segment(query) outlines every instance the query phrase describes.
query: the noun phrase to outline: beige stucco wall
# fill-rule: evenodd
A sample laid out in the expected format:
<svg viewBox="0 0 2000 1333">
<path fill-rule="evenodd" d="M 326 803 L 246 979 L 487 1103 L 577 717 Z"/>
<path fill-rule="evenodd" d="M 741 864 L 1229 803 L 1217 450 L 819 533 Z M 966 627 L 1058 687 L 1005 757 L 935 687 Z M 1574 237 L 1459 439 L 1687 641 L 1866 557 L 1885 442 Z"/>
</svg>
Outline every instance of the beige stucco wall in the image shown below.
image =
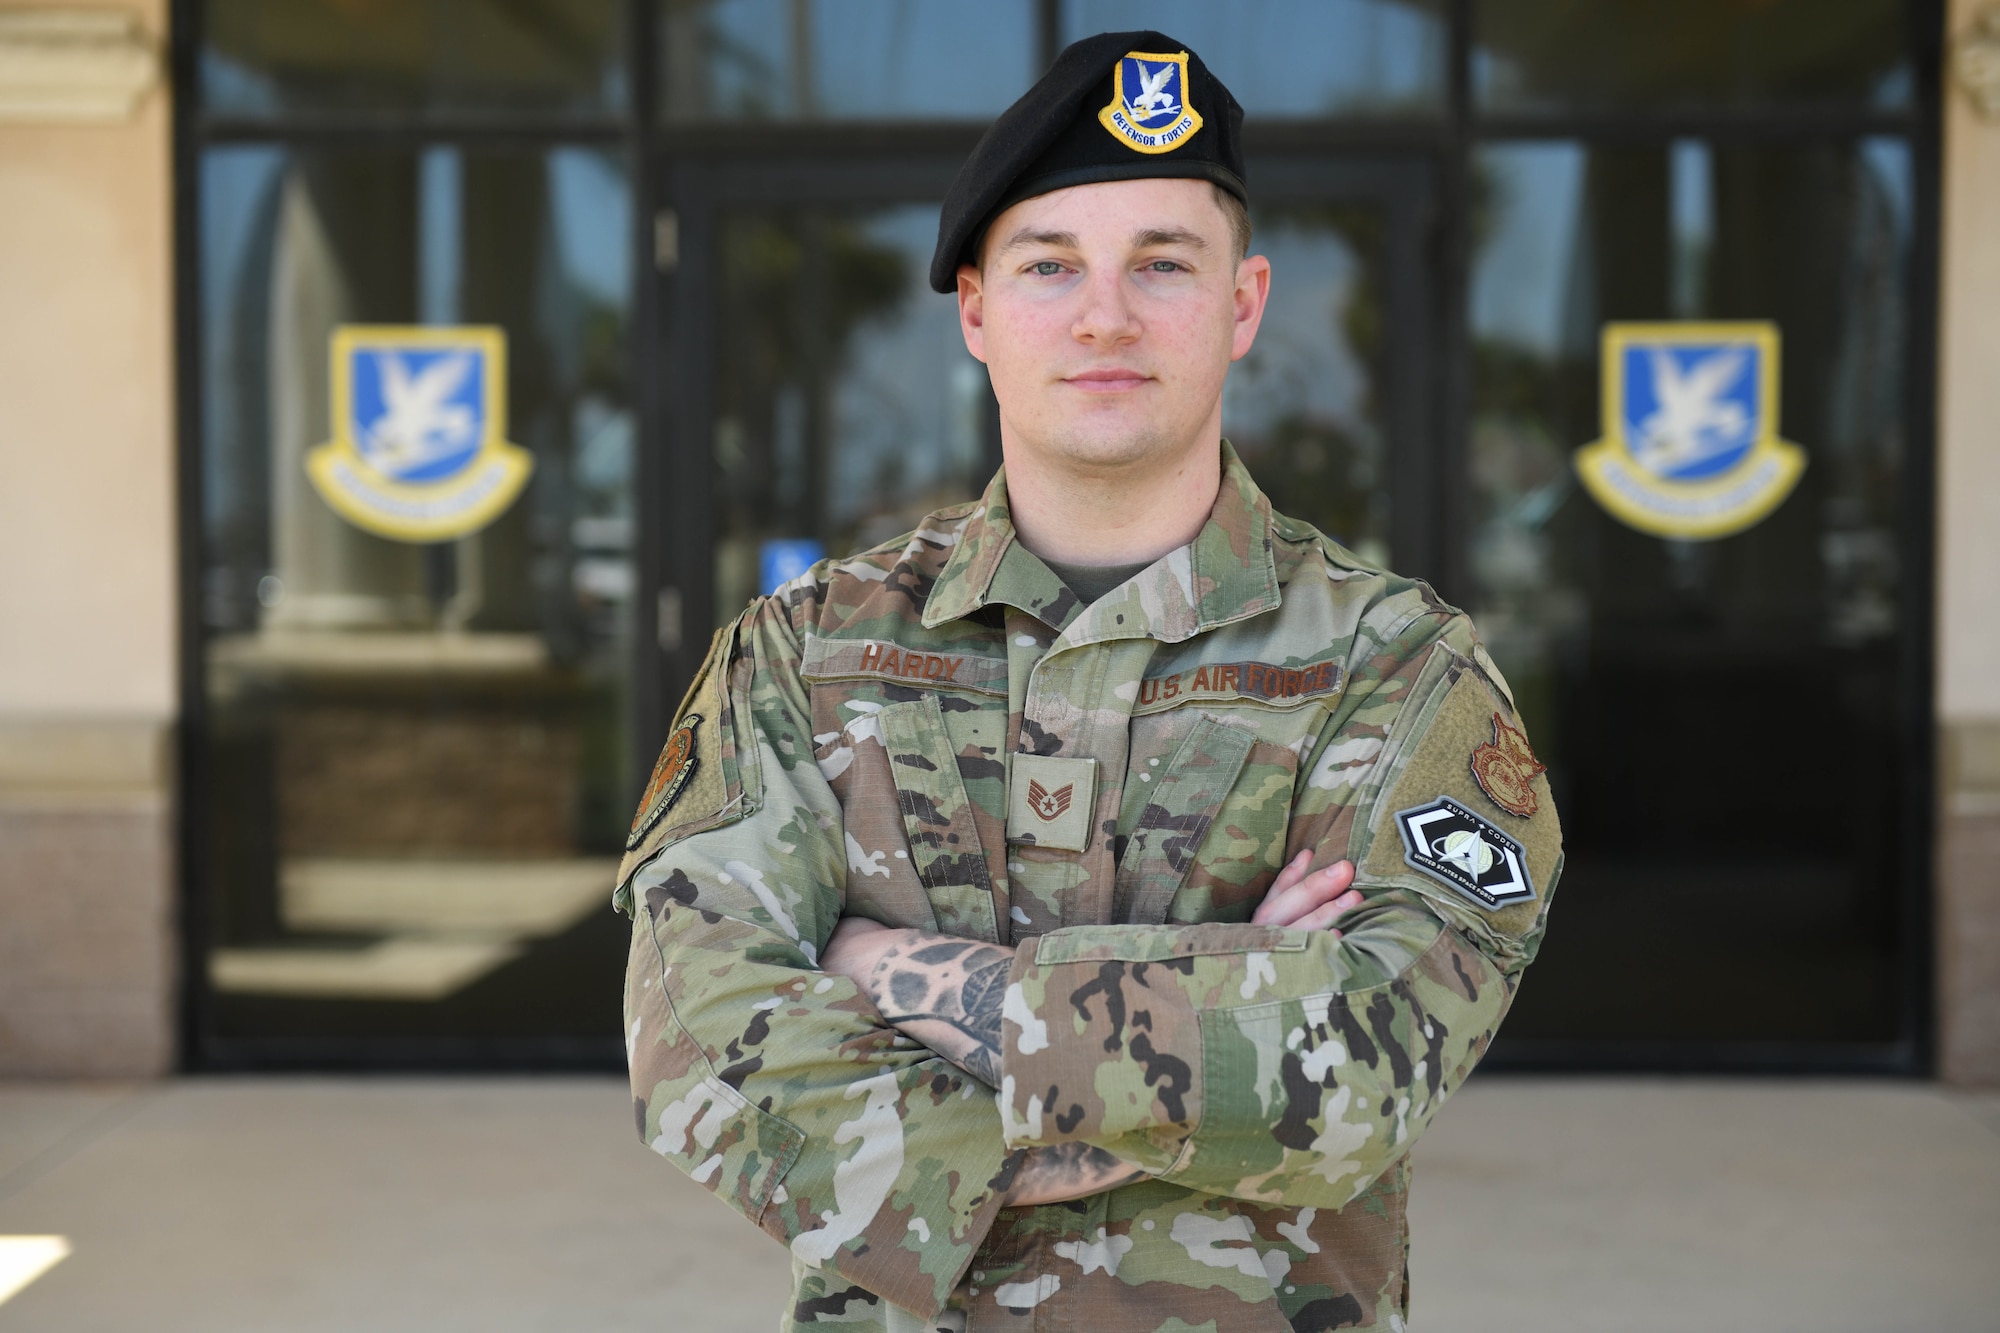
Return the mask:
<svg viewBox="0 0 2000 1333">
<path fill-rule="evenodd" d="M 2000 122 L 1979 120 L 1969 97 L 1950 79 L 1946 95 L 1944 154 L 1942 325 L 1939 420 L 1939 713 L 1946 720 L 2000 718 Z M 1951 32 L 1962 34 L 1989 0 L 1952 0 Z"/>
<path fill-rule="evenodd" d="M 107 125 L 0 124 L 0 714 L 171 716 L 175 706 L 170 120 L 167 99 L 156 88 L 133 121 Z M 163 31 L 164 0 L 126 5 L 155 36 Z M 46 8 L 50 5 L 0 0 L 0 9 Z"/>
<path fill-rule="evenodd" d="M 2000 120 L 1981 119 L 1957 78 L 1948 75 L 1945 118 L 1940 379 L 1938 701 L 1940 744 L 1936 927 L 1939 1069 L 1945 1078 L 1957 1083 L 2000 1086 Z M 1952 0 L 1948 31 L 1963 36 L 1993 0 Z"/>
<path fill-rule="evenodd" d="M 176 702 L 170 103 L 155 86 L 132 117 L 91 124 L 0 121 L 0 1075 L 139 1076 L 172 1068 L 177 1000 L 170 745 Z M 0 9 L 116 8 L 135 15 L 156 43 L 164 33 L 165 0 L 71 5 L 0 0 Z"/>
</svg>

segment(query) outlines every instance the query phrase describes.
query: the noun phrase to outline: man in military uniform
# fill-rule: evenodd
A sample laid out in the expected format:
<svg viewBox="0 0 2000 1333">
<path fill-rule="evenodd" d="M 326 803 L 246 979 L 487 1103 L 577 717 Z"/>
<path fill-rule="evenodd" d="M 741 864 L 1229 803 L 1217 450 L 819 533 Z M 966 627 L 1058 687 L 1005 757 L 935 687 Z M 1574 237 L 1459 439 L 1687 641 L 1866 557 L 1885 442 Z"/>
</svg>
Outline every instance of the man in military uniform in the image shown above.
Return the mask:
<svg viewBox="0 0 2000 1333">
<path fill-rule="evenodd" d="M 980 141 L 946 200 L 931 282 L 957 294 L 967 346 L 988 365 L 1001 413 L 1004 466 L 978 501 L 935 513 L 907 538 L 813 570 L 753 605 L 720 635 L 680 712 L 637 816 L 616 900 L 635 919 L 624 1012 L 640 1137 L 791 1250 L 795 1290 L 786 1328 L 837 1323 L 863 1329 L 1303 1330 L 1404 1327 L 1410 1146 L 1485 1051 L 1541 939 L 1562 856 L 1548 789 L 1503 683 L 1469 622 L 1424 585 L 1370 566 L 1305 523 L 1276 514 L 1220 433 L 1227 366 L 1250 349 L 1268 292 L 1269 264 L 1250 255 L 1238 105 L 1196 57 L 1163 34 L 1140 31 L 1080 41 Z"/>
</svg>

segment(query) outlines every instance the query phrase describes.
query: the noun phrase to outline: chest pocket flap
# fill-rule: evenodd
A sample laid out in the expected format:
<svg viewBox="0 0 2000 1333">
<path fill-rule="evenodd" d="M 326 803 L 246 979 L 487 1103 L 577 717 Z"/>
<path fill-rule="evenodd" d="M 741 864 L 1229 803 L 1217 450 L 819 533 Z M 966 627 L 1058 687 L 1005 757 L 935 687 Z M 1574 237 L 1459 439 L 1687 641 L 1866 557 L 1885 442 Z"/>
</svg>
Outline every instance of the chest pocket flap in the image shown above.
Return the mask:
<svg viewBox="0 0 2000 1333">
<path fill-rule="evenodd" d="M 1241 772 L 1257 738 L 1249 729 L 1224 724 L 1204 714 L 1178 747 L 1132 829 L 1117 873 L 1114 909 L 1118 922 L 1160 924 L 1186 877 L 1217 813 Z"/>
</svg>

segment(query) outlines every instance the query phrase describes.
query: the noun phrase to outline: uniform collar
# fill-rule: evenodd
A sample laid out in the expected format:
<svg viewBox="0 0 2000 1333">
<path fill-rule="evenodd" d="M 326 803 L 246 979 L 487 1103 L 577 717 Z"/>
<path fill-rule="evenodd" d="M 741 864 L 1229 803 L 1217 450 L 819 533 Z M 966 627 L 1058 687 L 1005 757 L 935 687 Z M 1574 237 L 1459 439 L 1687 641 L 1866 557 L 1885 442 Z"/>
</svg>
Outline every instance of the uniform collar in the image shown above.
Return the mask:
<svg viewBox="0 0 2000 1333">
<path fill-rule="evenodd" d="M 1019 543 L 1011 519 L 1003 469 L 996 473 L 962 530 L 927 599 L 921 623 L 931 629 L 995 603 L 1015 606 L 1057 628 L 1073 643 L 1142 636 L 1173 642 L 1277 607 L 1281 600 L 1272 545 L 1271 506 L 1227 440 L 1221 443 L 1222 478 L 1211 514 L 1193 541 L 1173 551 L 1092 606 L 1085 609 L 1041 560 Z"/>
</svg>

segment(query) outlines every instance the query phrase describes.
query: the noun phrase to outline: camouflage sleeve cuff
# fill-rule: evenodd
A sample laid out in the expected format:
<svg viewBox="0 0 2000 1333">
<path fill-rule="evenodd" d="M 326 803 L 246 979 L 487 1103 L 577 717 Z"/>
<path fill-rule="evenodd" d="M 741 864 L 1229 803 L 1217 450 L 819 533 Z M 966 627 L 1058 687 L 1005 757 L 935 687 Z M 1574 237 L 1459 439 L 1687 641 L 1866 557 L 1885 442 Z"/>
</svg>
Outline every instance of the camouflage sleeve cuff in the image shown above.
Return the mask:
<svg viewBox="0 0 2000 1333">
<path fill-rule="evenodd" d="M 940 1058 L 881 1025 L 851 982 L 756 959 L 772 943 L 749 924 L 654 896 L 636 923 L 626 1007 L 640 1137 L 786 1247 L 806 1267 L 825 1270 L 926 1318 L 941 1311 L 1001 1207 L 1007 1157 L 990 1091 Z"/>
<path fill-rule="evenodd" d="M 1006 1000 L 1000 1114 L 1008 1147 L 1034 1147 L 1075 1140 L 1089 1142 L 1184 1187 L 1272 1204 L 1337 1207 L 1349 1202 L 1398 1159 L 1483 1052 L 1511 994 L 1492 961 L 1404 892 L 1390 890 L 1355 913 L 1346 935 L 1249 925 L 1105 926 L 1063 929 L 1020 945 Z"/>
</svg>

